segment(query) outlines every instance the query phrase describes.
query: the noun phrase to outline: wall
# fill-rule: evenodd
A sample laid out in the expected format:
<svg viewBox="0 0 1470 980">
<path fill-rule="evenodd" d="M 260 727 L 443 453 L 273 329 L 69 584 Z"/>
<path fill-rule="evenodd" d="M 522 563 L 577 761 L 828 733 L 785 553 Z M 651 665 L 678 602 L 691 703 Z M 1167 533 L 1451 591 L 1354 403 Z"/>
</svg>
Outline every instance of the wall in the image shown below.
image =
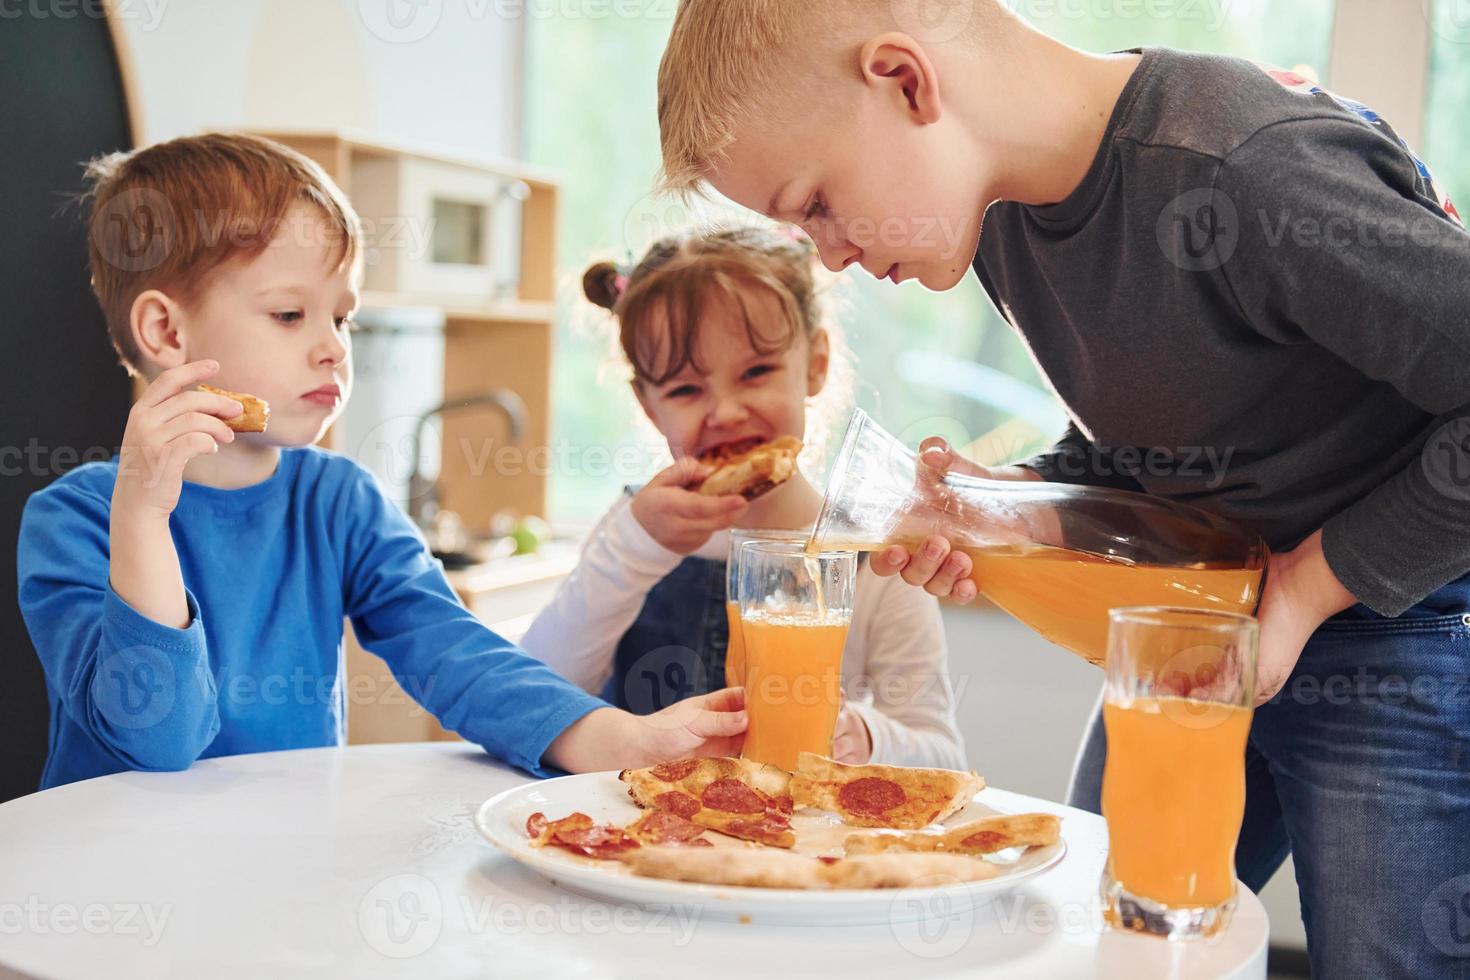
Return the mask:
<svg viewBox="0 0 1470 980">
<path fill-rule="evenodd" d="M 516 156 L 520 146 L 522 19 L 498 15 L 514 5 L 491 2 L 444 3 L 438 0 L 115 0 L 115 13 L 132 65 L 139 108 L 139 142 L 152 142 L 211 128 L 286 129 L 356 129 L 373 136 L 451 152 Z"/>
</svg>

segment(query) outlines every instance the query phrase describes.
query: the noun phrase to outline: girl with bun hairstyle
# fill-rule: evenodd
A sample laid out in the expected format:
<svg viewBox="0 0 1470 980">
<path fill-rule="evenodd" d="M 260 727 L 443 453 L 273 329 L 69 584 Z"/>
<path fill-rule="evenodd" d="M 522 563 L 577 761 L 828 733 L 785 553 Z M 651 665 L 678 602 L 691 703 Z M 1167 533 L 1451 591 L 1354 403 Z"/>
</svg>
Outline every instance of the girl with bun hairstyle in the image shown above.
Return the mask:
<svg viewBox="0 0 1470 980">
<path fill-rule="evenodd" d="M 631 270 L 606 262 L 591 266 L 582 278 L 586 298 L 612 314 L 640 408 L 667 441 L 675 462 L 639 488 L 630 488 L 615 501 L 587 540 L 578 566 L 522 640 L 526 650 L 575 683 L 637 713 L 651 713 L 671 702 L 722 688 L 728 632 L 725 567 L 731 528 L 794 529 L 809 527 L 818 515 L 822 496 L 802 473 L 749 503 L 739 496 L 704 496 L 692 490 L 708 473 L 700 454 L 743 440 L 807 436 L 809 403 L 828 383 L 833 335 L 813 272 L 812 243 L 773 227 L 689 232 L 661 239 Z M 938 600 L 896 578 L 879 578 L 863 562 L 857 576 L 853 616 L 841 669 L 846 699 L 837 724 L 833 750 L 840 761 L 964 768 L 964 754 L 956 723 Z"/>
</svg>

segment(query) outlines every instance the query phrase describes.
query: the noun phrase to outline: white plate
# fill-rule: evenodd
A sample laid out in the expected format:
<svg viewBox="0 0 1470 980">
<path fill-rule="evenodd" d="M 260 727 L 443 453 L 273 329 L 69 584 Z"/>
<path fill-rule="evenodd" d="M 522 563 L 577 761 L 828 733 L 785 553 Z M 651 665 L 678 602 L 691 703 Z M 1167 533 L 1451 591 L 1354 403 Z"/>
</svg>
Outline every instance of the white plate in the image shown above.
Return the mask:
<svg viewBox="0 0 1470 980">
<path fill-rule="evenodd" d="M 966 912 L 1009 892 L 1024 881 L 1057 865 L 1066 853 L 1065 839 L 1049 846 L 1006 852 L 989 857 L 1004 869 L 1000 875 L 984 881 L 914 888 L 837 891 L 812 891 L 705 885 L 636 876 L 620 863 L 586 859 L 556 848 L 532 848 L 525 830 L 527 818 L 538 810 L 554 821 L 579 810 L 597 822 L 626 826 L 641 813 L 614 771 L 563 777 L 513 788 L 487 800 L 476 813 L 476 827 L 490 843 L 558 886 L 609 900 L 647 906 L 678 906 L 706 917 L 783 924 L 842 925 L 902 922 Z M 855 829 L 841 826 L 831 815 L 801 811 L 792 820 L 802 842 L 797 851 L 840 854 L 840 841 Z M 999 813 L 977 800 L 944 822 L 949 825 Z M 714 846 L 743 847 L 743 843 L 709 833 Z"/>
</svg>

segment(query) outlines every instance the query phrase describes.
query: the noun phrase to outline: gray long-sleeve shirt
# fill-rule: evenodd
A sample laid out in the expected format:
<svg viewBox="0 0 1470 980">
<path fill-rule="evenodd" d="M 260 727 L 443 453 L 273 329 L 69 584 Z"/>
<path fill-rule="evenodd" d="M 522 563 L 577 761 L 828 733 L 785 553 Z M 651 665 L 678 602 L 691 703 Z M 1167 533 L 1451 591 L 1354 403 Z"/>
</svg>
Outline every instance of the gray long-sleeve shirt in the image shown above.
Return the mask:
<svg viewBox="0 0 1470 980">
<path fill-rule="evenodd" d="M 1021 335 L 1074 422 L 1054 450 L 1027 462 L 1048 479 L 1124 486 L 1190 502 L 1259 530 L 1274 549 L 1290 548 L 1321 527 L 1328 564 L 1360 601 L 1383 615 L 1396 615 L 1470 570 L 1470 238 L 1424 168 L 1381 119 L 1300 79 L 1235 59 L 1150 48 L 1122 94 L 1090 171 L 1068 199 L 1041 208 L 1002 201 L 988 209 L 975 268 L 992 300 Z"/>
</svg>

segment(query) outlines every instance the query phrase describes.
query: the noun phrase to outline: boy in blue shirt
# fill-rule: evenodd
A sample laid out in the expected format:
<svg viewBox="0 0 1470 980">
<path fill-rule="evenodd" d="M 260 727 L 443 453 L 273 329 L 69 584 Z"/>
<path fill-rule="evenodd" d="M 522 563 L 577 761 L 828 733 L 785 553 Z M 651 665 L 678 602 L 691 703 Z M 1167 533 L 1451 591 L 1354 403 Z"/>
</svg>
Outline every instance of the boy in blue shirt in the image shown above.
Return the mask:
<svg viewBox="0 0 1470 980">
<path fill-rule="evenodd" d="M 744 722 L 739 691 L 719 692 L 640 719 L 589 696 L 484 627 L 460 603 L 414 527 L 354 461 L 313 447 L 340 413 L 351 391 L 350 318 L 358 301 L 361 249 L 357 219 L 341 191 L 309 160 L 268 140 L 215 133 L 96 160 L 88 170 L 96 192 L 89 228 L 93 285 L 123 363 L 150 382 L 130 413 L 119 458 L 78 468 L 32 497 L 25 508 L 18 548 L 20 606 L 46 674 L 52 721 L 42 788 L 122 770 L 179 770 L 211 756 L 343 744 L 345 732 L 343 618 L 349 617 L 363 646 L 387 660 L 399 682 L 447 727 L 524 770 L 602 771 L 688 755 L 736 753 Z M 237 434 L 225 422 L 243 413 L 238 400 L 197 388 L 202 381 L 262 397 L 271 408 L 266 432 Z"/>
</svg>

